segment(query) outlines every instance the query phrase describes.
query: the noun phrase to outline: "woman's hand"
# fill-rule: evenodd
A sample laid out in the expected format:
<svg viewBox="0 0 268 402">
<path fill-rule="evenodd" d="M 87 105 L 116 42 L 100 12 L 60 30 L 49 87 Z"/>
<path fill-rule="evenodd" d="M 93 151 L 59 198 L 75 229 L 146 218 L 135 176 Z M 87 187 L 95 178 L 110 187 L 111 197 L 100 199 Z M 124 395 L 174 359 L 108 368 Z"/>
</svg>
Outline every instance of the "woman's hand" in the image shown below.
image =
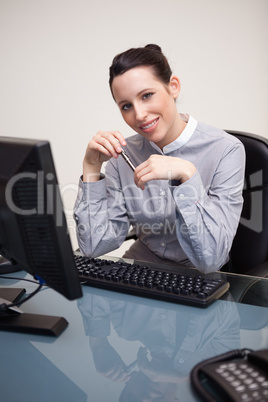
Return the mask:
<svg viewBox="0 0 268 402">
<path fill-rule="evenodd" d="M 83 181 L 95 181 L 99 180 L 101 168 L 103 162 L 107 161 L 112 157 L 117 158 L 121 150 L 121 145 L 124 146 L 126 145 L 126 141 L 120 132 L 116 131 L 99 131 L 90 141 L 87 148 L 83 162 Z"/>
<path fill-rule="evenodd" d="M 179 180 L 183 183 L 193 176 L 196 171 L 196 167 L 190 162 L 180 158 L 161 155 L 151 155 L 146 161 L 141 164 L 135 169 L 134 178 L 135 184 L 142 189 L 144 189 L 146 183 L 152 180 Z"/>
<path fill-rule="evenodd" d="M 92 351 L 94 363 L 96 368 L 97 372 L 101 374 L 105 377 L 115 382 L 126 382 L 130 379 L 130 375 L 126 372 L 127 367 L 117 352 L 110 344 L 106 338 L 100 338 L 90 337 L 90 346 Z"/>
</svg>

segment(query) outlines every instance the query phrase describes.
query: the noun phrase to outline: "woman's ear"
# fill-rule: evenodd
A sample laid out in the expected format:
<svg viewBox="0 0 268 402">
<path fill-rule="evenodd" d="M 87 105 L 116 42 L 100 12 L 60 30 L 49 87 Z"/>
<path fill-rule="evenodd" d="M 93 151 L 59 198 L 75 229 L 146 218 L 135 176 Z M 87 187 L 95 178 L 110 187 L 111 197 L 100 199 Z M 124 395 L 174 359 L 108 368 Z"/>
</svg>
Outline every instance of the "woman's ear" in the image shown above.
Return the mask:
<svg viewBox="0 0 268 402">
<path fill-rule="evenodd" d="M 173 75 L 172 75 L 170 79 L 170 83 L 169 83 L 171 95 L 172 95 L 175 100 L 179 95 L 181 87 L 179 78 L 177 76 Z"/>
</svg>

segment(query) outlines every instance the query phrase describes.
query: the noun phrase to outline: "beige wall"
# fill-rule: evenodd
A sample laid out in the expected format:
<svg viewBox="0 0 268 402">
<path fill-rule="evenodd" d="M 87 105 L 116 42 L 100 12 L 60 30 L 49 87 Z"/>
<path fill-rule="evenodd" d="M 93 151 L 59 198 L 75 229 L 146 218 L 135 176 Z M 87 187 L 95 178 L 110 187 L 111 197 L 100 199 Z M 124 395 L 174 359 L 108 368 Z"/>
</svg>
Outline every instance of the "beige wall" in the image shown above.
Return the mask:
<svg viewBox="0 0 268 402">
<path fill-rule="evenodd" d="M 178 105 L 179 111 L 191 113 L 198 120 L 220 127 L 248 131 L 268 137 L 268 54 L 267 50 L 268 28 L 268 0 L 147 0 L 0 0 L 0 111 L 0 135 L 27 137 L 47 139 L 51 142 L 74 247 L 76 243 L 72 217 L 72 210 L 85 147 L 89 139 L 100 129 L 121 130 L 126 137 L 132 133 L 123 122 L 110 94 L 108 84 L 108 68 L 114 55 L 128 48 L 157 42 L 167 56 L 174 71 L 181 78 L 182 90 Z"/>
</svg>

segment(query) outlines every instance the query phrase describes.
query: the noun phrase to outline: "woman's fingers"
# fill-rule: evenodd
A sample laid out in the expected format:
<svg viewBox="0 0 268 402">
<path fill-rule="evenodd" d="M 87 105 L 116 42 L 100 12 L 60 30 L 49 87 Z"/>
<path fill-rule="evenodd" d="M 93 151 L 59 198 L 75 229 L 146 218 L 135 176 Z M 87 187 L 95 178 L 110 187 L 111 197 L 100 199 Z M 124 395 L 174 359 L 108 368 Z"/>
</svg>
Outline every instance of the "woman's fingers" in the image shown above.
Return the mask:
<svg viewBox="0 0 268 402">
<path fill-rule="evenodd" d="M 124 138 L 120 132 L 116 131 L 111 131 L 113 132 L 100 132 L 97 134 L 96 141 L 100 144 L 109 152 L 111 156 L 115 157 L 119 156 L 118 155 L 121 151 L 121 146 L 125 146 L 126 142 Z"/>
<path fill-rule="evenodd" d="M 144 184 L 152 180 L 163 179 L 162 165 L 164 161 L 163 156 L 157 155 L 153 155 L 148 158 L 148 160 L 139 165 L 135 170 L 134 179 L 136 185 L 142 189 L 144 189 Z"/>
<path fill-rule="evenodd" d="M 144 189 L 144 184 L 153 179 L 150 177 L 152 177 L 150 165 L 146 162 L 143 163 L 136 168 L 134 174 L 134 181 L 136 185 L 142 189 Z"/>
<path fill-rule="evenodd" d="M 163 155 L 151 155 L 148 160 L 139 165 L 135 170 L 134 180 L 137 186 L 144 189 L 144 185 L 148 182 L 152 180 L 169 180 L 176 179 L 178 180 L 182 178 L 186 169 L 188 162 L 176 157 L 171 157 Z"/>
<path fill-rule="evenodd" d="M 121 150 L 121 144 L 122 146 L 126 145 L 126 141 L 120 132 L 116 131 L 99 131 L 90 141 L 88 145 L 86 153 L 85 158 L 86 163 L 91 164 L 101 163 L 107 160 L 112 157 L 117 158 Z"/>
</svg>

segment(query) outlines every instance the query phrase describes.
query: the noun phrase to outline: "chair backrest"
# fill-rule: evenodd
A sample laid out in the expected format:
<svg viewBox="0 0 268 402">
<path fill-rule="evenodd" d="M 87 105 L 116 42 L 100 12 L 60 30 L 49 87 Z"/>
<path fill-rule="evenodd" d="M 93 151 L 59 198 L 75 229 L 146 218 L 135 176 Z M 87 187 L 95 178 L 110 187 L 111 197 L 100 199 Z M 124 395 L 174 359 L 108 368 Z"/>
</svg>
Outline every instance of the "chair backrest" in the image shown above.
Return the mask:
<svg viewBox="0 0 268 402">
<path fill-rule="evenodd" d="M 234 239 L 230 255 L 231 259 L 231 271 L 237 273 L 242 273 L 247 274 L 251 269 L 251 273 L 260 266 L 267 264 L 267 276 L 268 274 L 268 179 L 268 139 L 249 133 L 225 130 L 229 133 L 235 136 L 244 144 L 246 155 L 246 165 L 243 195 L 244 199 L 244 203 L 240 221 L 236 235 Z"/>
</svg>

